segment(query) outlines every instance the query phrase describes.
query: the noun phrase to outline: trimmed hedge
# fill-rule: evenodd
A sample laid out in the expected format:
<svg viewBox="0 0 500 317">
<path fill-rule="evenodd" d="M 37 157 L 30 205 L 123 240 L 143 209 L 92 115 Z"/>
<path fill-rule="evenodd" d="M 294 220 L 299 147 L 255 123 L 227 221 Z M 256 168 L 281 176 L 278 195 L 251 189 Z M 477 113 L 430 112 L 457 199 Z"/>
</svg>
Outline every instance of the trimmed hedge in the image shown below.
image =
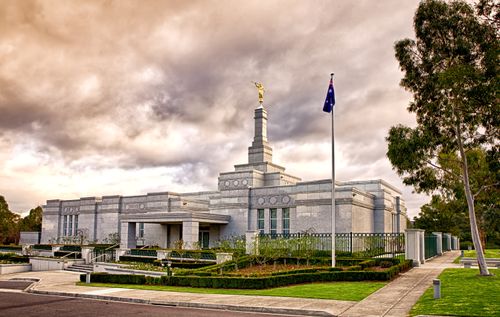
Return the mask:
<svg viewBox="0 0 500 317">
<path fill-rule="evenodd" d="M 387 281 L 392 279 L 399 273 L 408 270 L 411 266 L 411 261 L 407 260 L 402 263 L 397 264 L 386 270 L 382 271 L 342 271 L 334 270 L 289 274 L 280 274 L 263 277 L 239 277 L 217 276 L 163 276 L 159 278 L 150 277 L 148 278 L 143 275 L 124 275 L 101 273 L 92 273 L 90 282 L 101 283 L 132 284 L 144 284 L 178 286 L 209 288 L 246 289 L 264 289 L 303 283 L 338 281 Z M 85 275 L 81 275 L 80 280 L 85 282 Z"/>
<path fill-rule="evenodd" d="M 65 255 L 72 254 L 69 256 L 66 258 L 73 259 L 81 259 L 81 253 L 74 253 L 72 252 L 74 251 L 58 251 L 54 252 L 54 257 L 60 257 L 67 256 Z"/>
<path fill-rule="evenodd" d="M 119 257 L 119 261 L 134 262 L 150 263 L 154 263 L 156 260 L 156 258 L 150 257 L 131 256 L 127 255 L 124 255 Z"/>
<path fill-rule="evenodd" d="M 22 246 L 20 245 L 0 245 L 0 250 L 9 250 L 18 251 L 22 250 Z"/>
<path fill-rule="evenodd" d="M 29 263 L 29 257 L 27 256 L 21 256 L 14 253 L 0 253 L 0 260 L 3 260 L 15 263 Z"/>
</svg>

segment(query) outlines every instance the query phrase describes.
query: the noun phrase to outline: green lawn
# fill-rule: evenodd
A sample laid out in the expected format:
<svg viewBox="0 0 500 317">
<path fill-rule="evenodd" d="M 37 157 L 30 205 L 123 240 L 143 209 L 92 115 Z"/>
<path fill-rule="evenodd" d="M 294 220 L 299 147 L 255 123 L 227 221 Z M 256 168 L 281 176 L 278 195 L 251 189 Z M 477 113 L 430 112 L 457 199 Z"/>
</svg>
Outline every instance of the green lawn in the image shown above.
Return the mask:
<svg viewBox="0 0 500 317">
<path fill-rule="evenodd" d="M 318 283 L 296 285 L 271 289 L 257 290 L 227 289 L 198 288 L 167 286 L 147 285 L 111 284 L 96 283 L 86 284 L 78 281 L 77 285 L 86 286 L 106 287 L 111 288 L 125 288 L 146 290 L 167 291 L 195 293 L 210 294 L 248 295 L 273 296 L 325 299 L 356 301 L 360 301 L 369 295 L 387 284 L 386 282 L 340 282 Z"/>
<path fill-rule="evenodd" d="M 485 251 L 484 249 L 485 257 L 488 258 L 500 258 L 500 249 L 486 249 Z M 475 258 L 476 256 L 476 251 L 474 250 L 467 250 L 465 251 L 464 252 L 464 257 Z M 454 260 L 454 263 L 458 264 L 460 260 L 460 257 L 459 257 Z"/>
<path fill-rule="evenodd" d="M 433 286 L 428 289 L 414 306 L 410 312 L 411 316 L 420 315 L 437 315 L 470 316 L 491 317 L 500 315 L 500 280 L 497 269 L 489 270 L 497 276 L 489 276 L 483 277 L 478 275 L 478 269 L 446 269 L 439 277 L 442 283 L 441 290 L 442 299 L 433 299 Z"/>
</svg>

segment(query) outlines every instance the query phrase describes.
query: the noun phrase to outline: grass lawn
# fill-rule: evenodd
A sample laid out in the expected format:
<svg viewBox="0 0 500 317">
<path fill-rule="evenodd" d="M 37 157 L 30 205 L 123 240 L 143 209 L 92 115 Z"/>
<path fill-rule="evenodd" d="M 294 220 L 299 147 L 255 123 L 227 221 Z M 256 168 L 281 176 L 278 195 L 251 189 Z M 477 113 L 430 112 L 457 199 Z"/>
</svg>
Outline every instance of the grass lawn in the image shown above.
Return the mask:
<svg viewBox="0 0 500 317">
<path fill-rule="evenodd" d="M 147 290 L 183 292 L 193 293 L 212 294 L 245 295 L 274 296 L 325 299 L 337 300 L 360 301 L 369 295 L 387 284 L 387 282 L 340 282 L 318 283 L 295 285 L 291 286 L 260 290 L 224 289 L 202 288 L 180 287 L 170 286 L 148 285 L 109 284 L 97 283 L 86 284 L 78 281 L 77 285 L 84 286 L 90 286 L 114 288 L 125 288 Z"/>
<path fill-rule="evenodd" d="M 495 269 L 489 271 L 497 276 L 478 277 L 478 269 L 447 269 L 438 277 L 441 281 L 441 299 L 433 299 L 433 288 L 432 286 L 427 290 L 413 307 L 410 313 L 411 316 L 420 315 L 435 315 L 472 316 L 491 317 L 500 315 L 500 279 L 498 275 L 499 271 Z"/>
<path fill-rule="evenodd" d="M 500 258 L 500 249 L 486 249 L 484 250 L 485 254 L 485 257 L 488 258 Z M 464 253 L 464 257 L 475 258 L 476 258 L 476 251 L 474 250 L 465 250 Z M 454 260 L 454 263 L 458 264 L 460 260 L 460 257 L 459 257 Z"/>
</svg>

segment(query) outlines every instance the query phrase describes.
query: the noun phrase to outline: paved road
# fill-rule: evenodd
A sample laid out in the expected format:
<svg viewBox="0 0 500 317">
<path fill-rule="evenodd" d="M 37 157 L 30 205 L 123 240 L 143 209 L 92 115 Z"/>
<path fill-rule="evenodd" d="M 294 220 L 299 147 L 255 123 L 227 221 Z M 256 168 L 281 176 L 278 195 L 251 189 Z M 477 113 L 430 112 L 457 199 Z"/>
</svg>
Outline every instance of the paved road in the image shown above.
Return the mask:
<svg viewBox="0 0 500 317">
<path fill-rule="evenodd" d="M 126 317 L 158 316 L 193 317 L 199 316 L 208 317 L 228 317 L 232 316 L 241 317 L 257 317 L 284 316 L 286 315 L 277 315 L 250 313 L 243 313 L 232 311 L 209 310 L 186 308 L 167 307 L 148 305 L 123 303 L 83 299 L 64 297 L 28 294 L 24 293 L 14 293 L 0 292 L 0 316 L 5 317 L 17 317 L 21 316 L 26 317 L 55 317 L 59 316 L 70 317 L 89 317 L 102 316 L 111 317 L 115 316 Z"/>
</svg>

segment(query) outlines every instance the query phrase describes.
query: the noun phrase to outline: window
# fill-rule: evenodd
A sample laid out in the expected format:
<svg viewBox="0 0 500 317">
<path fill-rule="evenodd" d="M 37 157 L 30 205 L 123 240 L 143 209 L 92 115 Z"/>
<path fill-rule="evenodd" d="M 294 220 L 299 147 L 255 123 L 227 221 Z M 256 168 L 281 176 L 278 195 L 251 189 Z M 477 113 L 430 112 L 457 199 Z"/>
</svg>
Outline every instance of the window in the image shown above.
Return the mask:
<svg viewBox="0 0 500 317">
<path fill-rule="evenodd" d="M 257 226 L 258 224 L 258 229 L 262 235 L 264 232 L 264 221 L 265 223 L 264 216 L 264 209 L 259 209 L 257 210 L 258 216 L 258 221 Z"/>
<path fill-rule="evenodd" d="M 67 217 L 69 216 L 65 215 L 64 214 L 63 227 L 63 236 L 67 236 Z"/>
<path fill-rule="evenodd" d="M 270 211 L 270 233 L 272 234 L 276 234 L 277 232 L 277 209 L 275 208 L 271 208 Z"/>
<path fill-rule="evenodd" d="M 79 216 L 77 215 L 75 215 L 74 218 L 74 232 L 76 236 L 78 234 L 77 229 L 78 231 L 78 220 Z"/>
<path fill-rule="evenodd" d="M 282 211 L 282 222 L 283 234 L 289 234 L 290 230 L 290 215 L 289 208 L 283 208 Z"/>
<path fill-rule="evenodd" d="M 70 215 L 67 217 L 69 218 L 68 231 L 68 236 L 72 236 L 73 234 L 72 228 L 73 224 L 73 217 L 74 216 Z"/>
<path fill-rule="evenodd" d="M 139 238 L 144 238 L 144 223 L 139 223 L 139 230 L 138 234 Z"/>
</svg>

